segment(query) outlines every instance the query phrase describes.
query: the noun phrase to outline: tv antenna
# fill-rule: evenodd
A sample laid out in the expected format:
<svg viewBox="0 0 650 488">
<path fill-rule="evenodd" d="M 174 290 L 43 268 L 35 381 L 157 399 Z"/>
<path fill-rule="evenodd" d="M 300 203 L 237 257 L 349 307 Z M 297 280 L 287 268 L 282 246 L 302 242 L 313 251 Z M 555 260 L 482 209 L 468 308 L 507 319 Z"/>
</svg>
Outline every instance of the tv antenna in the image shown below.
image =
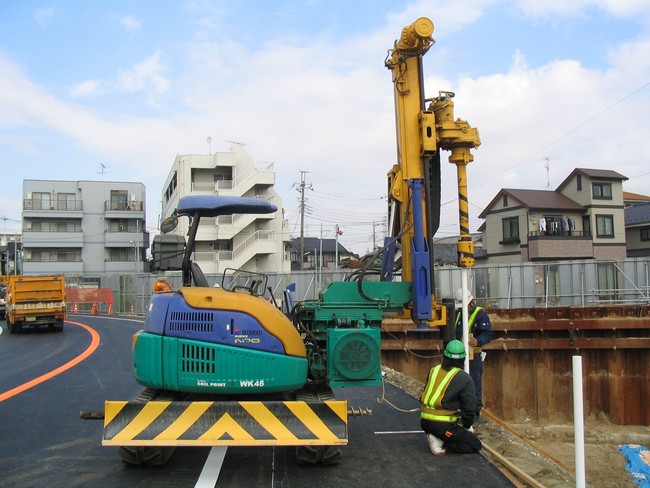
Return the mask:
<svg viewBox="0 0 650 488">
<path fill-rule="evenodd" d="M 103 175 L 107 173 L 110 173 L 110 171 L 108 171 L 108 167 L 105 164 L 101 163 L 99 165 L 99 171 L 98 169 L 97 173 Z"/>
<path fill-rule="evenodd" d="M 226 140 L 227 143 L 238 145 L 242 147 L 248 145 L 249 145 L 249 143 L 237 141 L 231 140 Z"/>
</svg>

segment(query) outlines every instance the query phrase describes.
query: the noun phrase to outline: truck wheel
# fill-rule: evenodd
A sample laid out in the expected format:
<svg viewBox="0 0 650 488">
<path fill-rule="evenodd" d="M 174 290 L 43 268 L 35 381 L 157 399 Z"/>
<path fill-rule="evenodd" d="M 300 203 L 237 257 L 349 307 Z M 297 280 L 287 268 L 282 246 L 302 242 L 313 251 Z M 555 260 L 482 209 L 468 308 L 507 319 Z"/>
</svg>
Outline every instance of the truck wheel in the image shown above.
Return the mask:
<svg viewBox="0 0 650 488">
<path fill-rule="evenodd" d="M 54 327 L 54 331 L 57 332 L 62 332 L 63 330 L 64 325 L 64 321 L 59 319 Z"/>
<path fill-rule="evenodd" d="M 22 325 L 20 324 L 11 323 L 9 326 L 10 333 L 20 333 L 22 329 Z"/>
</svg>

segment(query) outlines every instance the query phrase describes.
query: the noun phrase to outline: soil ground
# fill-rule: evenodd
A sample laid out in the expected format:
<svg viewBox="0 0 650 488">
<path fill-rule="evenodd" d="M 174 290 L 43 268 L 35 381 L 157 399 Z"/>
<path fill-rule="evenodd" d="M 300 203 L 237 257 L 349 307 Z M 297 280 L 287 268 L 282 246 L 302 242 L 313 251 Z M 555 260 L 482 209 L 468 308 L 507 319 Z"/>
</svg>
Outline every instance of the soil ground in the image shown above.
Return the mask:
<svg viewBox="0 0 650 488">
<path fill-rule="evenodd" d="M 491 418 L 488 411 L 476 429 L 477 434 L 485 444 L 519 468 L 540 484 L 548 488 L 557 487 L 575 486 L 575 463 L 574 432 L 573 423 L 559 424 L 542 423 L 526 419 L 519 422 L 506 422 Z M 625 467 L 626 462 L 624 457 L 616 448 L 622 444 L 639 444 L 650 447 L 650 426 L 622 426 L 609 423 L 606 419 L 596 418 L 587 418 L 584 427 L 586 484 L 591 488 L 618 488 L 635 486 L 632 477 Z M 385 380 L 418 398 L 422 391 L 424 385 L 420 382 L 388 368 L 383 368 L 386 375 Z M 486 451 L 486 457 L 493 457 Z M 498 460 L 493 459 L 494 464 L 498 464 Z"/>
</svg>

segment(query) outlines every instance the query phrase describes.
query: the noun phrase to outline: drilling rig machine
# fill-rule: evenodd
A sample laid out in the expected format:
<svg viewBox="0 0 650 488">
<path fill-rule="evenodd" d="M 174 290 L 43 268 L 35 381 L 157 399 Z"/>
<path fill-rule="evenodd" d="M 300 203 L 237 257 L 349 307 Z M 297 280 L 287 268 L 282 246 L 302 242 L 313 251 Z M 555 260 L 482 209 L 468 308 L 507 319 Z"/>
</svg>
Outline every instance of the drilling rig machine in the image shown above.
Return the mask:
<svg viewBox="0 0 650 488">
<path fill-rule="evenodd" d="M 180 199 L 174 215 L 163 223 L 163 232 L 175 227 L 180 216 L 190 219 L 182 263 L 183 286 L 175 291 L 164 279 L 156 282 L 143 328 L 133 337 L 133 367 L 136 380 L 147 389 L 133 401 L 106 401 L 103 445 L 119 446 L 123 461 L 136 464 L 163 464 L 176 446 L 248 446 L 257 445 L 296 446 L 299 462 L 331 464 L 340 461 L 342 445 L 347 444 L 348 402 L 335 400 L 332 388 L 381 385 L 381 326 L 388 321 L 405 322 L 422 330 L 447 329 L 450 304 L 437 302 L 433 294 L 431 242 L 440 220 L 440 150 L 451 150 L 450 162 L 457 166 L 460 224 L 458 250 L 459 266 L 473 266 L 473 252 L 468 223 L 466 165 L 473 160 L 469 151 L 480 144 L 478 131 L 462 120 L 454 120 L 452 92 L 441 92 L 437 98 L 425 99 L 422 58 L 433 43 L 433 23 L 424 17 L 405 27 L 384 62 L 393 75 L 397 133 L 397 161 L 388 174 L 389 199 L 388 216 L 390 235 L 378 253 L 382 263 L 378 279 L 371 279 L 367 268 L 343 281 L 330 283 L 315 300 L 301 301 L 286 315 L 265 298 L 266 276 L 256 273 L 227 269 L 219 287 L 211 287 L 192 257 L 200 218 L 237 214 L 272 214 L 278 209 L 263 199 L 193 194 Z"/>
</svg>

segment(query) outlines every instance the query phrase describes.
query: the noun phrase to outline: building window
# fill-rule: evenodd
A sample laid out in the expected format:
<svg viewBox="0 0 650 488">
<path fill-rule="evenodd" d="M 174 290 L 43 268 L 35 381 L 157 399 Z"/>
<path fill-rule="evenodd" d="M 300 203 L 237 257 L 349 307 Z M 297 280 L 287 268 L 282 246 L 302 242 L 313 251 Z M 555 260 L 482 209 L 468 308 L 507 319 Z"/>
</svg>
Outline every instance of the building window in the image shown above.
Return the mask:
<svg viewBox="0 0 650 488">
<path fill-rule="evenodd" d="M 577 191 L 582 191 L 582 175 L 577 175 L 576 178 Z"/>
<path fill-rule="evenodd" d="M 643 241 L 650 241 L 650 227 L 644 227 L 640 229 L 640 240 Z"/>
<path fill-rule="evenodd" d="M 503 207 L 507 207 L 508 205 L 508 195 L 503 195 Z"/>
<path fill-rule="evenodd" d="M 122 211 L 127 210 L 128 200 L 128 195 L 127 191 L 111 190 L 110 198 L 111 200 L 110 206 L 110 210 L 115 211 Z"/>
<path fill-rule="evenodd" d="M 594 199 L 607 199 L 612 200 L 612 188 L 611 183 L 592 183 L 592 194 Z"/>
<path fill-rule="evenodd" d="M 34 192 L 32 195 L 33 202 L 32 203 L 32 208 L 35 210 L 49 210 L 54 208 L 51 202 L 51 197 L 52 197 L 50 193 L 42 193 Z"/>
<path fill-rule="evenodd" d="M 613 215 L 596 215 L 596 233 L 597 237 L 614 237 L 613 220 Z"/>
<path fill-rule="evenodd" d="M 50 250 L 31 250 L 31 256 L 25 261 L 34 262 L 81 262 L 81 250 L 57 249 L 52 249 Z"/>
<path fill-rule="evenodd" d="M 584 236 L 591 236 L 591 219 L 589 215 L 587 215 L 582 217 L 583 233 Z"/>
<path fill-rule="evenodd" d="M 233 251 L 232 240 L 218 240 L 213 242 L 213 249 L 216 251 Z"/>
<path fill-rule="evenodd" d="M 76 204 L 75 206 L 76 196 L 74 193 L 58 193 L 56 196 L 57 203 L 56 204 L 56 208 L 59 210 L 76 210 Z"/>
<path fill-rule="evenodd" d="M 138 219 L 106 219 L 107 225 L 107 232 L 113 233 L 114 232 L 123 232 L 134 233 L 139 231 Z"/>
<path fill-rule="evenodd" d="M 519 230 L 519 221 L 518 217 L 511 217 L 502 219 L 503 239 L 500 243 L 505 245 L 510 244 L 516 244 L 520 243 Z"/>
<path fill-rule="evenodd" d="M 108 248 L 107 253 L 108 255 L 106 259 L 110 262 L 134 262 L 136 258 L 135 257 L 135 249 L 131 247 L 125 248 Z"/>
</svg>

